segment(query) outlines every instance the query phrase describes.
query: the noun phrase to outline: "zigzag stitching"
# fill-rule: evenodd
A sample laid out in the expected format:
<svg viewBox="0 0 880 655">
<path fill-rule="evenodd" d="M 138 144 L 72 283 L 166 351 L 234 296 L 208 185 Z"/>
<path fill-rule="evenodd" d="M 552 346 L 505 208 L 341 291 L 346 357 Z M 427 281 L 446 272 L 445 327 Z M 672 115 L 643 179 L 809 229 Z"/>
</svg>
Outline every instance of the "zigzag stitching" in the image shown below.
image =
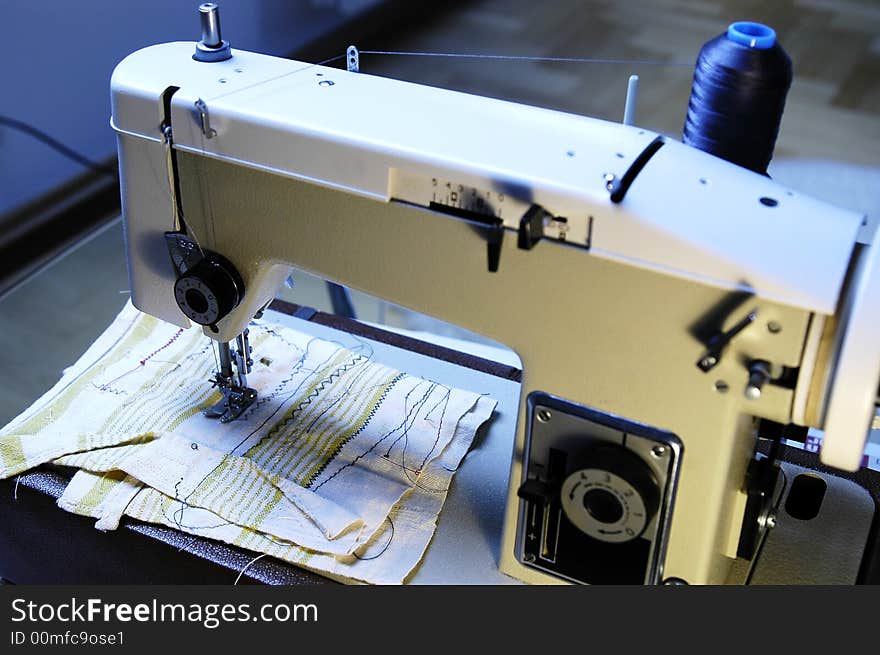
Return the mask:
<svg viewBox="0 0 880 655">
<path fill-rule="evenodd" d="M 313 392 L 308 395 L 296 408 L 291 411 L 287 417 L 280 422 L 274 425 L 260 442 L 249 449 L 248 454 L 255 448 L 262 444 L 264 440 L 274 437 L 277 432 L 288 426 L 297 416 L 296 415 L 318 398 L 325 389 L 329 385 L 349 370 L 358 364 L 358 360 L 364 360 L 363 356 L 357 355 L 349 362 L 338 368 L 320 382 Z"/>
<path fill-rule="evenodd" d="M 287 377 L 280 381 L 270 393 L 264 396 L 259 397 L 257 401 L 250 406 L 240 417 L 243 422 L 248 418 L 265 404 L 282 395 L 285 386 L 293 381 L 299 374 L 298 369 L 291 372 Z"/>
<path fill-rule="evenodd" d="M 310 488 L 315 481 L 324 471 L 340 452 L 345 445 L 364 431 L 376 414 L 388 395 L 397 383 L 407 376 L 401 372 L 391 381 L 363 422 L 360 427 L 347 438 L 340 442 L 323 464 L 310 478 L 304 486 L 306 488 Z"/>
</svg>

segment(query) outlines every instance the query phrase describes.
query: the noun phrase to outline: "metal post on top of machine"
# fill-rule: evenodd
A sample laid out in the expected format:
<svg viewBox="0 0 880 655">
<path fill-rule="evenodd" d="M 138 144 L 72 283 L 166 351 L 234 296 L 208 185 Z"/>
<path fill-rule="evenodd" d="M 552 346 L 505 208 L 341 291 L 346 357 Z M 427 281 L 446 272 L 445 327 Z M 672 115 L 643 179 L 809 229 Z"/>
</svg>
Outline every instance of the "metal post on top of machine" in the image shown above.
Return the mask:
<svg viewBox="0 0 880 655">
<path fill-rule="evenodd" d="M 229 41 L 222 39 L 218 4 L 207 2 L 199 5 L 198 9 L 200 18 L 201 39 L 197 44 L 193 59 L 203 62 L 215 62 L 227 60 L 232 57 Z"/>
</svg>

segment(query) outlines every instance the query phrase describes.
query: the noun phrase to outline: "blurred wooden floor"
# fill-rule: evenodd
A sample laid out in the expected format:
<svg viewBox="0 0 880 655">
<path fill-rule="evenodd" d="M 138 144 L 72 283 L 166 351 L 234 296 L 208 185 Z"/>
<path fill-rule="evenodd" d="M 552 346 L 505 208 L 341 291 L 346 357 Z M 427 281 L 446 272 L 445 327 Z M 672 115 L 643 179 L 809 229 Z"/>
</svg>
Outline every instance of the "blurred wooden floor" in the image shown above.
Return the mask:
<svg viewBox="0 0 880 655">
<path fill-rule="evenodd" d="M 461 8 L 399 33 L 390 41 L 357 43 L 361 50 L 402 50 L 641 60 L 686 63 L 685 67 L 605 64 L 547 63 L 363 55 L 361 71 L 613 120 L 622 118 L 627 76 L 632 73 L 640 74 L 638 124 L 680 139 L 696 56 L 703 43 L 724 31 L 729 23 L 739 20 L 761 21 L 776 29 L 781 44 L 792 57 L 795 77 L 788 99 L 776 152 L 777 157 L 820 158 L 873 166 L 880 165 L 880 0 L 648 0 L 548 0 L 486 0 L 463 3 Z"/>
</svg>

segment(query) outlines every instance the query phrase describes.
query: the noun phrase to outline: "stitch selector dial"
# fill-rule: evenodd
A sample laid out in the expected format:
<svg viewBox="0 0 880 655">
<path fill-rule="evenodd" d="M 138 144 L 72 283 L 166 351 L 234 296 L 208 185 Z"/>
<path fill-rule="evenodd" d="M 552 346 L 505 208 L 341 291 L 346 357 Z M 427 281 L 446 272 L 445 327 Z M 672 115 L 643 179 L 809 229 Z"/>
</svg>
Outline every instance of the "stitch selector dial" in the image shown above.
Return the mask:
<svg viewBox="0 0 880 655">
<path fill-rule="evenodd" d="M 175 299 L 182 312 L 192 321 L 201 325 L 214 325 L 239 305 L 244 292 L 244 286 L 238 273 L 228 261 L 217 255 L 212 253 L 199 261 L 176 280 L 174 287 Z"/>
<path fill-rule="evenodd" d="M 624 543 L 637 538 L 642 534 L 656 512 L 659 502 L 659 490 L 649 467 L 629 451 L 621 447 L 604 446 L 595 452 L 585 467 L 574 471 L 564 480 L 560 490 L 561 507 L 569 521 L 588 536 L 605 543 Z"/>
</svg>

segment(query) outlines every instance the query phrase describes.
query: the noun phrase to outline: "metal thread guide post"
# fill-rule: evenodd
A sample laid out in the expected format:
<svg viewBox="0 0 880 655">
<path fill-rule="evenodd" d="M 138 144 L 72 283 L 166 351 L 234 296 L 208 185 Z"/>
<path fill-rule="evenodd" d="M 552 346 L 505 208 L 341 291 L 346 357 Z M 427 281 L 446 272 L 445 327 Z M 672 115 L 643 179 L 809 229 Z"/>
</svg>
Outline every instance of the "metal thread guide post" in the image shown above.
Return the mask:
<svg viewBox="0 0 880 655">
<path fill-rule="evenodd" d="M 232 57 L 230 43 L 222 38 L 219 13 L 219 9 L 216 3 L 203 3 L 198 8 L 200 17 L 201 39 L 197 44 L 193 58 L 197 61 L 210 63 L 224 61 Z"/>
<path fill-rule="evenodd" d="M 347 70 L 350 72 L 359 72 L 359 51 L 357 47 L 351 44 L 347 49 L 346 54 Z"/>
</svg>

